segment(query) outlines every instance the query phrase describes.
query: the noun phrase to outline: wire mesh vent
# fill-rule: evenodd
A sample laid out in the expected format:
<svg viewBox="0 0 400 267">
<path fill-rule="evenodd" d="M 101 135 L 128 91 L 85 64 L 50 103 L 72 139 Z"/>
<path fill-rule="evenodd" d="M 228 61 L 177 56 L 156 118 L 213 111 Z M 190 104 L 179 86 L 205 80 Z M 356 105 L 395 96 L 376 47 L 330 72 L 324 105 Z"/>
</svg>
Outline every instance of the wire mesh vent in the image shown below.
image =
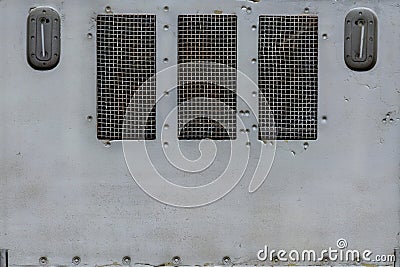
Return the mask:
<svg viewBox="0 0 400 267">
<path fill-rule="evenodd" d="M 260 16 L 259 21 L 258 60 L 259 106 L 259 139 L 265 139 L 290 140 L 311 140 L 317 138 L 318 79 L 318 17 L 309 15 L 299 15 L 297 16 Z M 274 127 L 270 127 L 268 117 L 269 113 L 273 113 Z"/>
<path fill-rule="evenodd" d="M 98 15 L 97 20 L 97 137 L 102 140 L 119 140 L 126 139 L 134 140 L 155 139 L 155 102 L 156 92 L 154 79 L 147 80 L 155 75 L 156 34 L 155 29 L 155 15 L 119 14 L 117 15 Z"/>
<path fill-rule="evenodd" d="M 178 20 L 178 61 L 179 65 L 178 70 L 178 138 L 189 140 L 203 139 L 228 140 L 236 138 L 236 100 L 237 32 L 237 19 L 235 15 L 179 15 Z"/>
</svg>

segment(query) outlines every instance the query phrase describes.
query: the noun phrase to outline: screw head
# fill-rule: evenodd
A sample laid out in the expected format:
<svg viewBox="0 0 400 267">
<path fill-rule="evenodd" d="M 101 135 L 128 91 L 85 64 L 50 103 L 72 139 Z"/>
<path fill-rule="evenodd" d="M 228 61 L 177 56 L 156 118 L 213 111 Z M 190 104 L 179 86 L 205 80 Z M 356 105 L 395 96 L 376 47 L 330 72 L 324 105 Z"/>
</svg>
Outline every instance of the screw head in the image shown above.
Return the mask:
<svg viewBox="0 0 400 267">
<path fill-rule="evenodd" d="M 39 263 L 42 265 L 46 265 L 48 262 L 48 261 L 47 257 L 42 257 L 39 259 Z"/>
<path fill-rule="evenodd" d="M 79 265 L 81 261 L 80 257 L 79 256 L 75 256 L 74 258 L 73 256 L 72 263 L 75 265 Z"/>
<path fill-rule="evenodd" d="M 131 261 L 131 258 L 128 256 L 124 256 L 126 257 L 123 257 L 122 261 L 124 265 L 130 265 Z"/>
</svg>

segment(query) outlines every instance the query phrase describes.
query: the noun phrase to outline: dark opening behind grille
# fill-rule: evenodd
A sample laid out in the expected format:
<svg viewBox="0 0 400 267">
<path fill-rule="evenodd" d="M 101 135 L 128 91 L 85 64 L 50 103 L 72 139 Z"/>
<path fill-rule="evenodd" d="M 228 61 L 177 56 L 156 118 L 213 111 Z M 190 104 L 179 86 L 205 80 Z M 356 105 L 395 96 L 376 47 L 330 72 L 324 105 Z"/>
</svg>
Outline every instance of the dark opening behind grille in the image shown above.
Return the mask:
<svg viewBox="0 0 400 267">
<path fill-rule="evenodd" d="M 236 138 L 236 99 L 237 33 L 237 19 L 235 15 L 179 15 L 178 20 L 178 63 L 183 64 L 178 67 L 178 139 L 212 139 L 227 140 Z"/>
<path fill-rule="evenodd" d="M 259 139 L 296 140 L 317 139 L 318 80 L 318 17 L 309 15 L 299 15 L 297 16 L 260 16 L 259 21 L 258 61 L 259 105 Z M 273 113 L 274 127 L 270 125 L 268 117 L 269 113 Z"/>
<path fill-rule="evenodd" d="M 156 50 L 155 15 L 117 14 L 119 15 L 98 15 L 97 20 L 97 137 L 102 140 L 116 140 L 129 139 L 134 140 L 155 139 L 155 79 L 145 83 L 143 83 L 155 75 L 155 58 Z M 127 110 L 129 113 L 126 118 Z"/>
</svg>

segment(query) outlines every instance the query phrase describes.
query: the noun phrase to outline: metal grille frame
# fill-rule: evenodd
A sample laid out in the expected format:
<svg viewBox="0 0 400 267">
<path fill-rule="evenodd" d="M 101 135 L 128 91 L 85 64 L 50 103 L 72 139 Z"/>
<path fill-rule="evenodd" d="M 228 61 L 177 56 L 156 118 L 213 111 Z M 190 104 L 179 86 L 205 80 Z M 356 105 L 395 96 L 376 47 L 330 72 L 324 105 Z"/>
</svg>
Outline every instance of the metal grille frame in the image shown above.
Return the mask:
<svg viewBox="0 0 400 267">
<path fill-rule="evenodd" d="M 144 140 L 155 139 L 156 135 L 155 112 L 156 92 L 154 76 L 156 72 L 155 58 L 156 52 L 156 24 L 155 15 L 143 14 L 102 14 L 97 16 L 97 136 L 99 140 Z"/>
<path fill-rule="evenodd" d="M 318 81 L 318 17 L 314 15 L 261 15 L 259 20 L 258 65 L 259 103 L 259 139 L 294 140 L 317 140 Z M 269 116 L 270 112 L 274 115 L 274 128 L 269 123 Z"/>
<path fill-rule="evenodd" d="M 237 15 L 208 15 L 178 15 L 178 64 L 183 64 L 178 67 L 178 138 L 182 140 L 197 140 L 202 139 L 225 140 L 231 140 L 236 138 L 236 82 L 237 76 L 236 72 L 237 62 Z"/>
</svg>

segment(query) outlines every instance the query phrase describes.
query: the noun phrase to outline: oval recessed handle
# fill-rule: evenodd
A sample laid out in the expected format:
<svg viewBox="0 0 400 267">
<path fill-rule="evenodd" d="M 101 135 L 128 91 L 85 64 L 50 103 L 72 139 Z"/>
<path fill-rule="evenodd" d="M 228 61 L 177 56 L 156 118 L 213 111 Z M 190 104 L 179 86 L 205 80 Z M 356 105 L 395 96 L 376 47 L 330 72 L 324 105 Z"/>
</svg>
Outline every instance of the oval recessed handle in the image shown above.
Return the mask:
<svg viewBox="0 0 400 267">
<path fill-rule="evenodd" d="M 364 8 L 357 8 L 350 11 L 347 15 L 345 19 L 344 51 L 344 57 L 346 65 L 351 69 L 357 71 L 365 71 L 373 68 L 377 60 L 377 17 L 371 10 Z"/>
<path fill-rule="evenodd" d="M 30 10 L 27 23 L 28 24 L 27 31 L 27 56 L 29 64 L 35 69 L 42 70 L 48 70 L 53 68 L 58 64 L 60 56 L 60 16 L 54 9 L 47 7 L 38 7 Z"/>
</svg>

